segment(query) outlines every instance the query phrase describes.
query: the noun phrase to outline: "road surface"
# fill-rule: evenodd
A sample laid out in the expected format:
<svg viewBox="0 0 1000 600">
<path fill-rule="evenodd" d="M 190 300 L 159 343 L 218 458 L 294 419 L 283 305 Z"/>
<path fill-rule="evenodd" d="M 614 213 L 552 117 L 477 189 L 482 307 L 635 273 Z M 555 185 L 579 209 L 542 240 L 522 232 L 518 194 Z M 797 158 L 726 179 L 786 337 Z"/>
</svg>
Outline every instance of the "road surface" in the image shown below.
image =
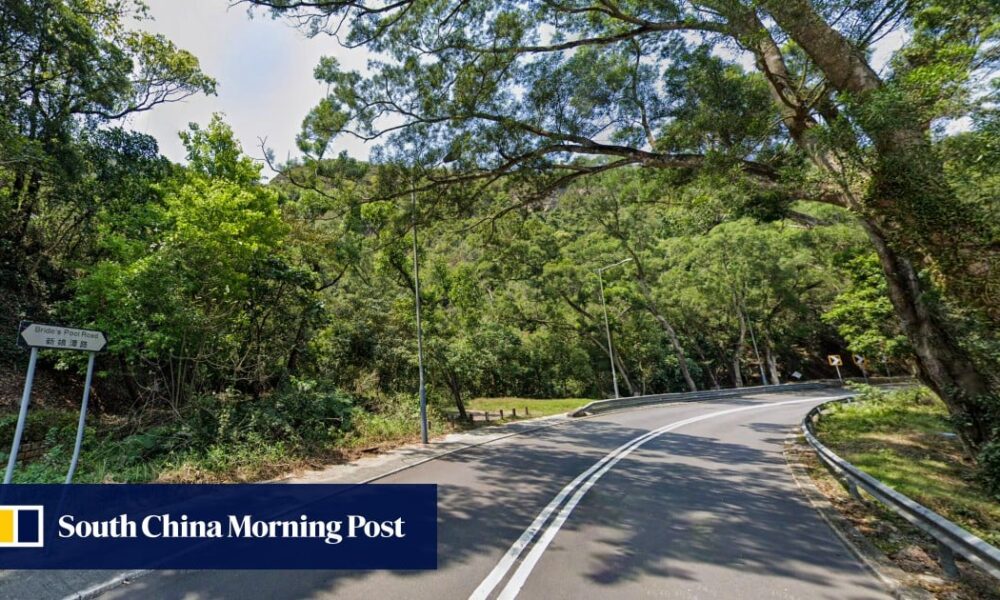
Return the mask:
<svg viewBox="0 0 1000 600">
<path fill-rule="evenodd" d="M 282 571 L 158 571 L 109 592 L 101 598 L 182 598 L 189 600 L 236 598 L 356 598 L 360 599 L 573 598 L 768 598 L 823 599 L 889 598 L 878 579 L 849 552 L 801 494 L 782 455 L 782 443 L 810 408 L 832 393 L 828 391 L 771 394 L 639 409 L 594 417 L 509 438 L 439 458 L 381 480 L 394 483 L 437 483 L 439 487 L 439 570 L 416 572 Z"/>
</svg>

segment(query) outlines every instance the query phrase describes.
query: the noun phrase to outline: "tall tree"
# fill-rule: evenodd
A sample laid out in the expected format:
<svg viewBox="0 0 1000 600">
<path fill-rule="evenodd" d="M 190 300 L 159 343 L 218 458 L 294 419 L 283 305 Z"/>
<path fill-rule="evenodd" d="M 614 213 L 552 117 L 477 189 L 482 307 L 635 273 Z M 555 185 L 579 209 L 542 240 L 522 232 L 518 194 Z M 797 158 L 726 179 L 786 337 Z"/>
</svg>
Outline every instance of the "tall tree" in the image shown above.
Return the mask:
<svg viewBox="0 0 1000 600">
<path fill-rule="evenodd" d="M 504 177 L 533 177 L 544 190 L 596 172 L 636 165 L 675 172 L 678 185 L 713 179 L 735 184 L 755 205 L 773 214 L 784 212 L 792 201 L 801 199 L 838 205 L 858 215 L 877 253 L 895 311 L 916 354 L 923 379 L 947 402 L 972 448 L 995 435 L 989 404 L 1000 384 L 954 337 L 950 324 L 932 298 L 923 270 L 988 323 L 1000 323 L 996 293 L 1000 279 L 998 226 L 982 206 L 961 201 L 948 180 L 931 133 L 936 120 L 961 114 L 977 79 L 997 66 L 1000 6 L 988 0 L 849 1 L 771 0 L 644 1 L 626 0 L 401 0 L 394 2 L 355 0 L 246 0 L 279 13 L 296 12 L 312 33 L 332 32 L 350 45 L 365 45 L 376 54 L 368 76 L 341 70 L 334 59 L 325 59 L 315 72 L 331 91 L 303 123 L 302 148 L 320 157 L 338 135 L 386 140 L 377 158 L 434 164 L 446 159 L 454 163 L 448 181 L 472 185 Z M 873 45 L 893 32 L 908 39 L 881 73 L 871 59 Z M 736 60 L 741 54 L 750 58 L 755 70 L 747 74 Z M 601 157 L 595 164 L 579 157 Z"/>
<path fill-rule="evenodd" d="M 87 230 L 98 210 L 131 194 L 136 201 L 148 196 L 139 184 L 128 189 L 127 177 L 134 174 L 137 181 L 150 174 L 149 163 L 159 163 L 155 144 L 151 138 L 112 130 L 120 119 L 199 92 L 214 93 L 215 81 L 201 72 L 197 59 L 161 36 L 130 29 L 128 20 L 146 15 L 143 3 L 135 0 L 9 0 L 0 4 L 0 228 L 0 254 L 6 282 L 21 290 L 34 288 L 35 296 L 46 296 L 36 275 L 39 269 L 74 248 L 74 237 Z M 126 166 L 138 168 L 130 174 Z"/>
</svg>

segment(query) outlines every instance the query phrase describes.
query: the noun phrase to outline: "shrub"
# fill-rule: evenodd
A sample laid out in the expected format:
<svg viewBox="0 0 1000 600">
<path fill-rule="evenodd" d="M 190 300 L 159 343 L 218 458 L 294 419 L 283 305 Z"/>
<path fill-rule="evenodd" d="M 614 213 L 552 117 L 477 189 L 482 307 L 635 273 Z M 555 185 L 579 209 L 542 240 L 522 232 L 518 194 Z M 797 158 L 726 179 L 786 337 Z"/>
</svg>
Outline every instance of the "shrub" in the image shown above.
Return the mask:
<svg viewBox="0 0 1000 600">
<path fill-rule="evenodd" d="M 1000 439 L 995 439 L 984 446 L 978 457 L 979 473 L 984 486 L 988 491 L 1000 501 Z"/>
<path fill-rule="evenodd" d="M 337 439 L 350 427 L 353 403 L 350 398 L 335 388 L 318 385 L 309 381 L 298 381 L 272 394 L 256 398 L 233 391 L 200 398 L 193 407 L 193 415 L 183 426 L 191 434 L 193 449 L 203 450 L 219 445 L 264 444 L 280 443 L 290 448 L 302 448 L 326 444 Z"/>
</svg>

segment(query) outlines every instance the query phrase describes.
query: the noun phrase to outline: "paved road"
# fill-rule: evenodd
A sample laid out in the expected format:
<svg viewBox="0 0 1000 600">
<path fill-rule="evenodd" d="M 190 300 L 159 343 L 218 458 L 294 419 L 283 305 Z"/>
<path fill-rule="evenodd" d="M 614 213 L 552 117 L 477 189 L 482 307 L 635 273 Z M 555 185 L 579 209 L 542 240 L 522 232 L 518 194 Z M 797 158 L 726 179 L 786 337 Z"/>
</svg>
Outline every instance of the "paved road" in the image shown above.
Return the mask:
<svg viewBox="0 0 1000 600">
<path fill-rule="evenodd" d="M 109 592 L 104 598 L 183 598 L 189 600 L 236 598 L 427 598 L 437 600 L 479 598 L 771 598 L 820 599 L 889 598 L 876 578 L 846 549 L 800 493 L 782 456 L 782 444 L 787 434 L 824 392 L 799 392 L 639 409 L 596 417 L 509 438 L 438 459 L 386 478 L 387 483 L 439 483 L 439 570 L 419 572 L 273 571 L 161 571 Z"/>
</svg>

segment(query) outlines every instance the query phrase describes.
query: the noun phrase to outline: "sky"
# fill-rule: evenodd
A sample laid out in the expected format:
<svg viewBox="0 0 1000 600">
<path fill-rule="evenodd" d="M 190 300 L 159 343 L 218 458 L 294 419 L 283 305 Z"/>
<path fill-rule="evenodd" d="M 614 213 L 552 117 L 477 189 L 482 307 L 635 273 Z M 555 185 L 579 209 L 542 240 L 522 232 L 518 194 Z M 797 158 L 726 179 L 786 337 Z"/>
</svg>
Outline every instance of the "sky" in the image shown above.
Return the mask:
<svg viewBox="0 0 1000 600">
<path fill-rule="evenodd" d="M 127 125 L 132 129 L 150 134 L 158 139 L 161 152 L 174 161 L 183 162 L 185 153 L 177 133 L 193 121 L 205 125 L 215 112 L 222 112 L 240 140 L 246 153 L 257 158 L 263 157 L 258 138 L 264 138 L 279 162 L 300 155 L 294 140 L 303 119 L 324 95 L 326 87 L 313 79 L 313 70 L 322 56 L 336 56 L 344 69 L 363 70 L 367 59 L 365 51 L 343 49 L 332 38 L 323 35 L 310 39 L 285 22 L 274 20 L 259 11 L 251 21 L 244 6 L 229 7 L 229 0 L 147 0 L 153 20 L 138 23 L 135 28 L 165 35 L 179 47 L 189 51 L 199 58 L 203 70 L 218 81 L 217 96 L 195 95 L 181 102 L 163 105 L 131 118 Z M 335 141 L 334 153 L 344 150 L 356 158 L 368 158 L 368 148 L 359 142 L 345 138 Z"/>
</svg>

